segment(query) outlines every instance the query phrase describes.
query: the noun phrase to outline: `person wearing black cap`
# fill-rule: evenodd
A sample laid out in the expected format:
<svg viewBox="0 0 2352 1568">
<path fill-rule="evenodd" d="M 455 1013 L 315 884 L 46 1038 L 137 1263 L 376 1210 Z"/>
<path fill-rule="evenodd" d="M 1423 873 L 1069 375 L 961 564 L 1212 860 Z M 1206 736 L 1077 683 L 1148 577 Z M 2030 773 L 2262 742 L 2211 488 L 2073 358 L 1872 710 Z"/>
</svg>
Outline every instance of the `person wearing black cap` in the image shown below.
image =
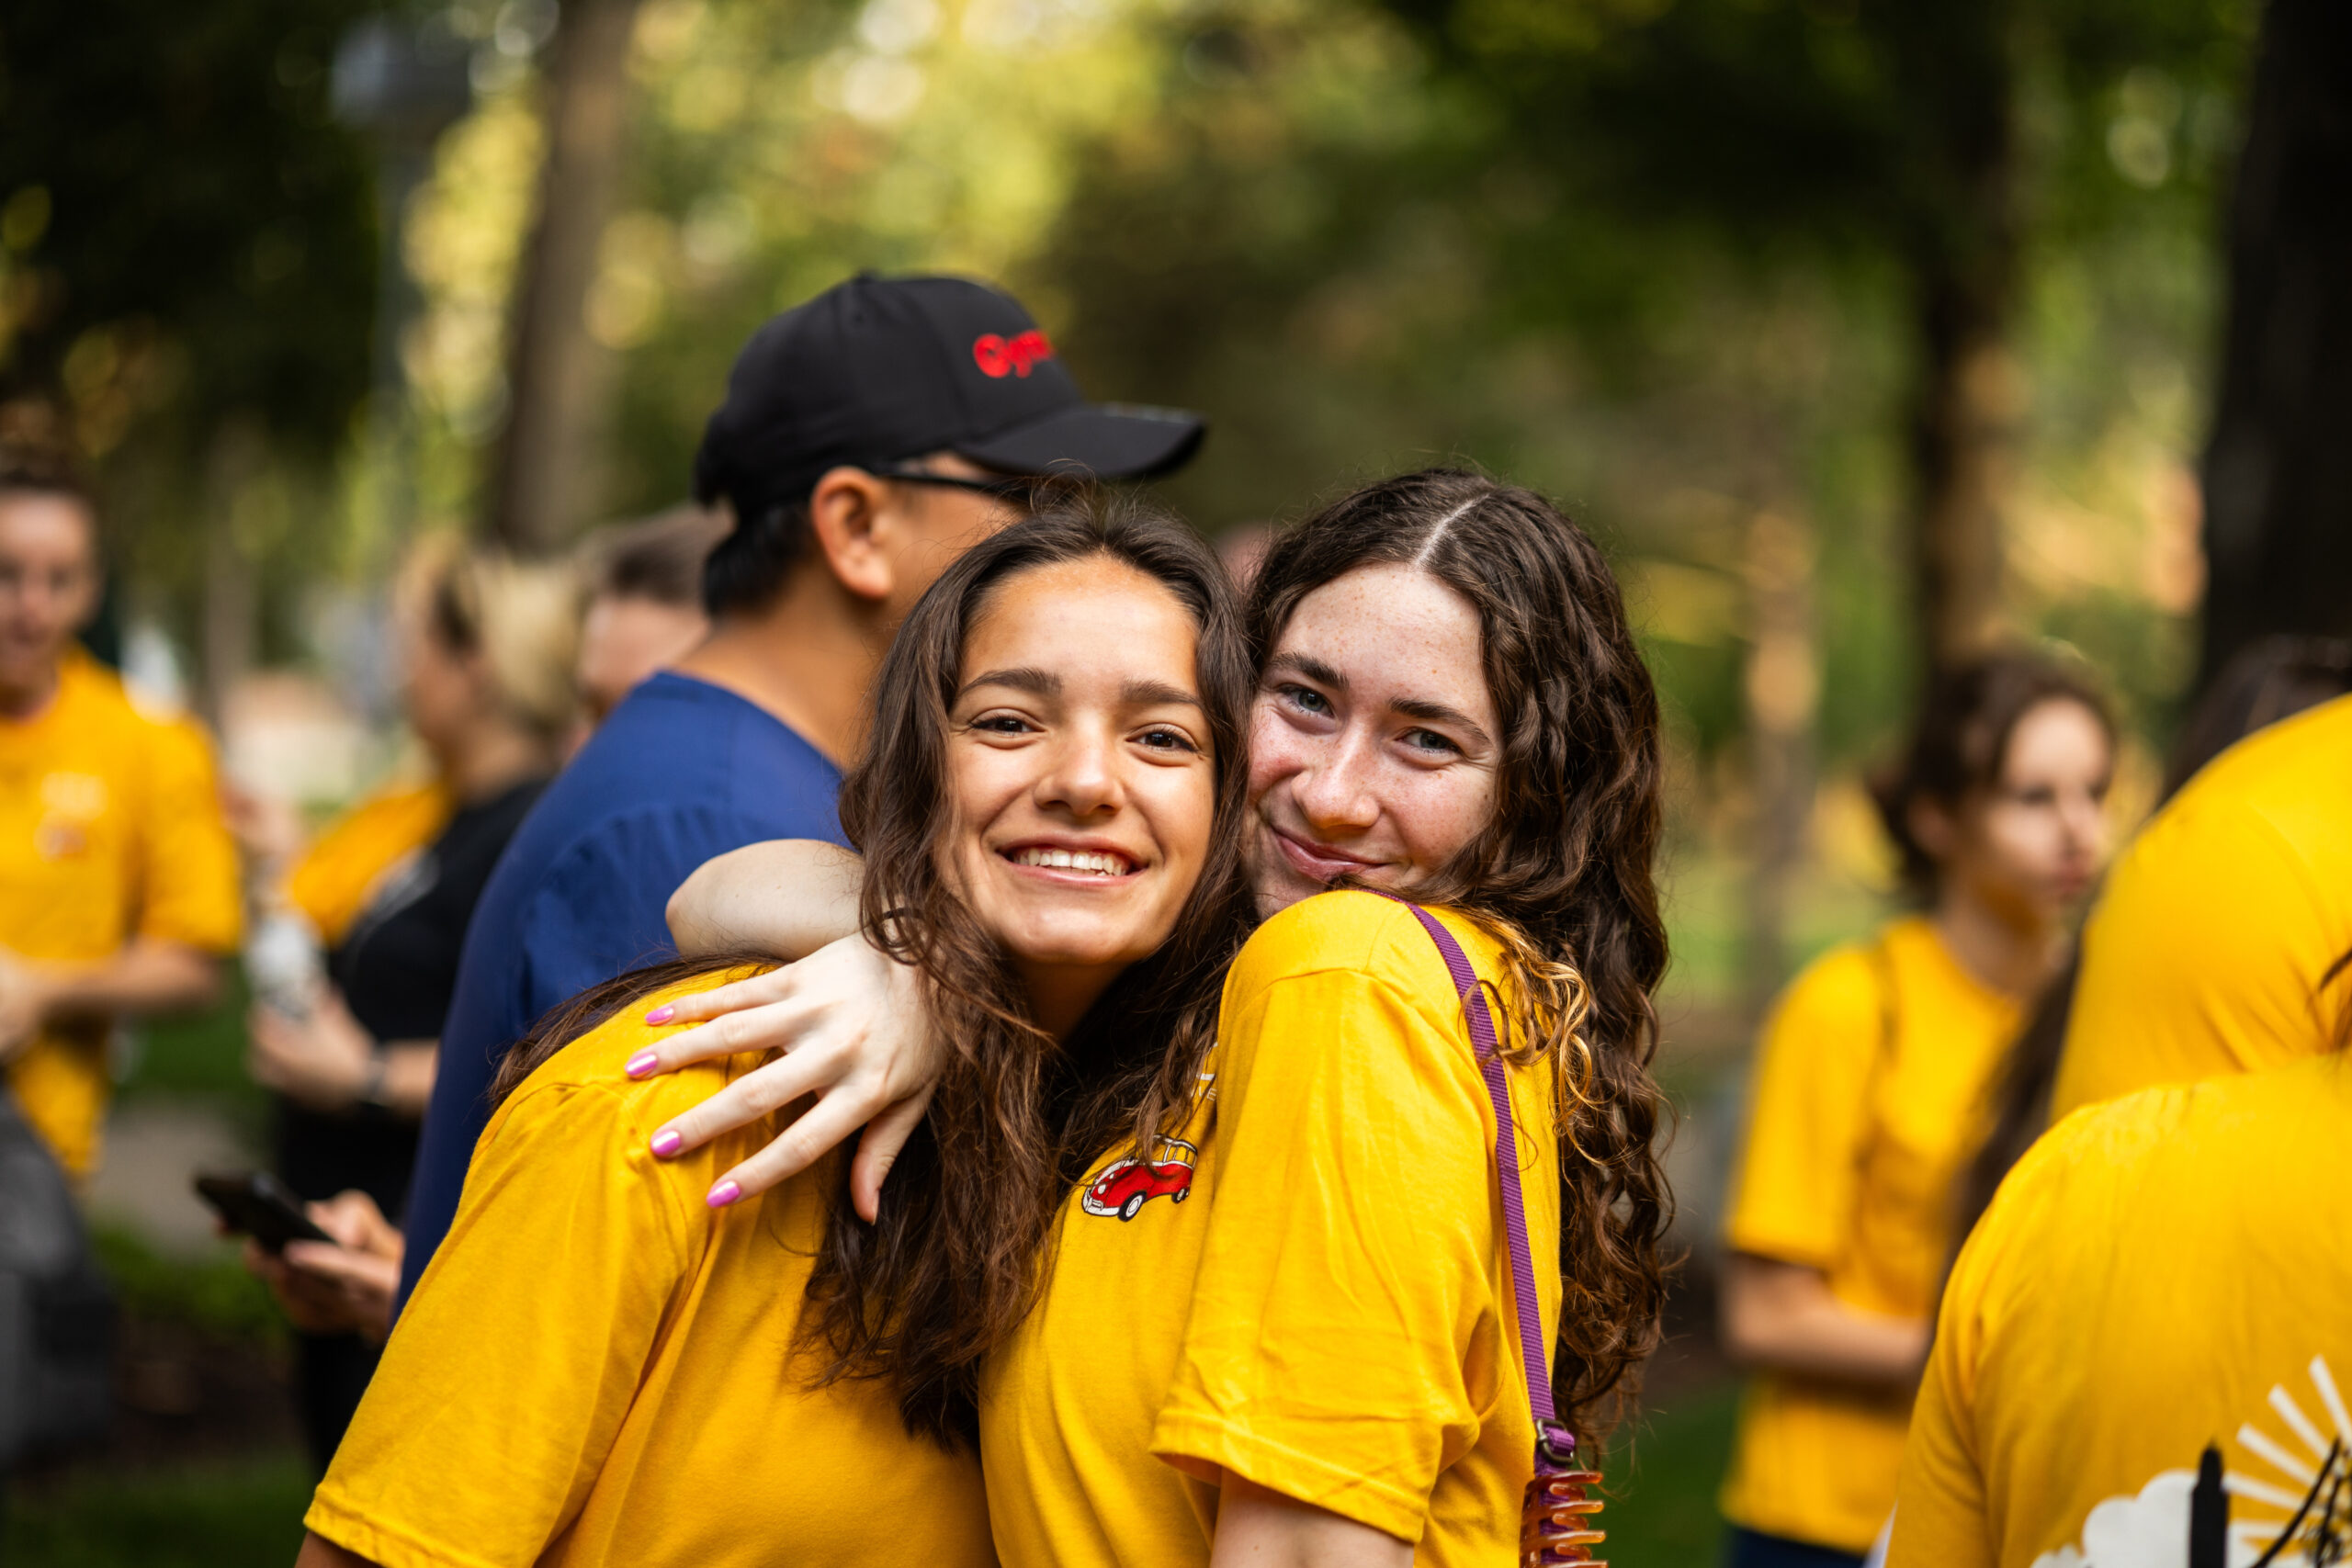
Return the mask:
<svg viewBox="0 0 2352 1568">
<path fill-rule="evenodd" d="M 1000 290 L 953 277 L 882 278 L 854 277 L 765 323 L 741 351 L 695 459 L 695 498 L 730 511 L 734 525 L 708 557 L 703 587 L 714 630 L 702 645 L 626 698 L 540 800 L 512 841 L 481 900 L 466 942 L 408 1204 L 400 1298 L 411 1292 L 454 1217 L 469 1161 L 488 1116 L 484 1094 L 506 1049 L 560 1001 L 624 970 L 669 954 L 663 905 L 681 881 L 705 861 L 758 840 L 842 839 L 833 804 L 842 768 L 857 750 L 866 691 L 899 619 L 958 552 L 1016 517 L 1029 479 L 1062 472 L 1104 479 L 1149 478 L 1179 468 L 1200 446 L 1202 421 L 1176 411 L 1090 404 L 1026 311 Z"/>
</svg>

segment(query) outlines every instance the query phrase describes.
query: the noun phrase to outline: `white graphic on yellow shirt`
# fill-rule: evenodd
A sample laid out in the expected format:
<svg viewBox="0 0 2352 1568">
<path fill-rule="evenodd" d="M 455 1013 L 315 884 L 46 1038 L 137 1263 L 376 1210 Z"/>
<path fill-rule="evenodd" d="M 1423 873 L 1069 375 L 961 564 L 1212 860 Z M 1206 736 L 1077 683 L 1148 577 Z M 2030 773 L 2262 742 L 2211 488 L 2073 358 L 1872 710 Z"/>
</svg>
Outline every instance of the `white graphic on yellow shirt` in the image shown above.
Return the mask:
<svg viewBox="0 0 2352 1568">
<path fill-rule="evenodd" d="M 2307 1368 L 2316 1417 L 2282 1385 L 2272 1388 L 2267 1404 L 2289 1434 L 2283 1439 L 2251 1421 L 2239 1427 L 2234 1442 L 2259 1474 L 2221 1469 L 2218 1450 L 2209 1449 L 2203 1485 L 2198 1471 L 2170 1470 L 2153 1477 L 2135 1496 L 2111 1497 L 2094 1507 L 2085 1521 L 2079 1548 L 2070 1545 L 2041 1555 L 2032 1568 L 2321 1568 L 2352 1562 L 2352 1416 L 2324 1357 L 2314 1357 Z"/>
</svg>

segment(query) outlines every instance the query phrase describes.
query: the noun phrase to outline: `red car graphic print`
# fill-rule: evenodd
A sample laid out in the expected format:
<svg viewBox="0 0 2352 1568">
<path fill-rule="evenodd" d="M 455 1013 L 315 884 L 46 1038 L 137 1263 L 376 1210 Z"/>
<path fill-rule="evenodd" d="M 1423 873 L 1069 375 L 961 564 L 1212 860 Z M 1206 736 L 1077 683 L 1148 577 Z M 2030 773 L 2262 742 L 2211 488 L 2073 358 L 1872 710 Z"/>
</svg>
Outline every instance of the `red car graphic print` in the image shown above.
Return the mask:
<svg viewBox="0 0 2352 1568">
<path fill-rule="evenodd" d="M 1090 1215 L 1132 1221 L 1150 1199 L 1164 1195 L 1180 1203 L 1189 1195 L 1198 1152 L 1194 1145 L 1173 1139 L 1162 1139 L 1153 1153 L 1159 1157 L 1145 1162 L 1125 1157 L 1114 1162 L 1098 1174 L 1081 1196 L 1081 1208 Z"/>
</svg>

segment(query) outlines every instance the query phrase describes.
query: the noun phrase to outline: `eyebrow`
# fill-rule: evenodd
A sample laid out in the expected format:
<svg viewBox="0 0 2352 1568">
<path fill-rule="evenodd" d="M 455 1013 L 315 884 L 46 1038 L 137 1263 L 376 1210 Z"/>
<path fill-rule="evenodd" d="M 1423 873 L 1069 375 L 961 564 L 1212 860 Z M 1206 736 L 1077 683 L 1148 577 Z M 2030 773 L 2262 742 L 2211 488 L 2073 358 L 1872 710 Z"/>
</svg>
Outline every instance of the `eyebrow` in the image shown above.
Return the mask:
<svg viewBox="0 0 2352 1568">
<path fill-rule="evenodd" d="M 1139 680 L 1125 682 L 1120 690 L 1124 705 L 1134 706 L 1174 705 L 1199 708 L 1204 705 L 1195 694 L 1167 682 L 1151 680 Z"/>
<path fill-rule="evenodd" d="M 1340 672 L 1322 661 L 1306 655 L 1292 652 L 1276 653 L 1268 662 L 1268 673 L 1283 671 L 1295 673 L 1344 694 L 1350 688 L 1347 679 Z"/>
<path fill-rule="evenodd" d="M 959 697 L 981 686 L 999 685 L 1041 696 L 1059 695 L 1062 688 L 1061 677 L 1036 667 L 1013 667 L 987 671 L 965 682 L 957 694 Z"/>
<path fill-rule="evenodd" d="M 1013 667 L 986 671 L 966 682 L 958 694 L 958 698 L 981 686 L 1000 686 L 1044 697 L 1059 696 L 1064 685 L 1059 675 L 1035 667 Z M 1149 679 L 1126 681 L 1121 687 L 1121 701 L 1128 706 L 1174 705 L 1203 707 L 1202 700 L 1193 693 L 1168 682 Z"/>
<path fill-rule="evenodd" d="M 1483 728 L 1459 710 L 1446 705 L 1427 700 L 1408 698 L 1391 702 L 1390 708 L 1402 716 L 1430 723 L 1443 724 L 1458 728 L 1481 745 L 1491 747 L 1494 743 Z M 1268 662 L 1268 672 L 1283 671 L 1293 672 L 1343 694 L 1350 689 L 1347 678 L 1323 661 L 1303 654 L 1289 652 L 1275 654 Z"/>
</svg>

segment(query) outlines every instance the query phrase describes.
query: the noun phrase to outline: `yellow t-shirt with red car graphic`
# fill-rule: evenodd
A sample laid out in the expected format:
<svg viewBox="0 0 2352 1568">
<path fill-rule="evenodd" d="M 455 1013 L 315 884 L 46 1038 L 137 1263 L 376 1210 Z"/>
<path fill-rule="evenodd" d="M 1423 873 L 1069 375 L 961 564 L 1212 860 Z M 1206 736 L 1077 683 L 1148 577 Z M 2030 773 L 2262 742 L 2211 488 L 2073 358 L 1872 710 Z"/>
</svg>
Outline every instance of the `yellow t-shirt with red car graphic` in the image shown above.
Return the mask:
<svg viewBox="0 0 2352 1568">
<path fill-rule="evenodd" d="M 223 820 L 209 741 L 191 721 L 149 717 L 135 707 L 118 678 L 76 648 L 63 660 L 57 692 L 44 711 L 25 721 L 0 719 L 0 951 L 36 963 L 93 963 L 109 958 L 139 936 L 224 954 L 237 945 L 243 913 L 236 852 Z M 71 1172 L 85 1175 L 94 1166 L 110 1085 L 106 1049 L 108 1021 L 92 1018 L 45 1030 L 7 1060 L 7 1082 L 27 1119 Z"/>
<path fill-rule="evenodd" d="M 1008 1568 L 1209 1562 L 1223 1471 L 1412 1542 L 1419 1564 L 1487 1563 L 1513 1559 L 1533 1448 L 1493 1163 L 1495 1121 L 1447 967 L 1408 908 L 1368 893 L 1341 892 L 1303 900 L 1260 929 L 1227 975 L 1215 1049 L 1192 1118 L 1141 1158 L 1106 1157 L 1062 1211 L 1042 1300 L 983 1371 L 982 1460 L 998 1554 Z M 1550 1067 L 1511 1070 L 1523 1186 L 1547 1345 L 1553 1342 L 1560 1295 L 1558 1165 Z M 1487 979 L 1499 974 L 1497 944 L 1462 918 L 1442 916 Z"/>
</svg>

